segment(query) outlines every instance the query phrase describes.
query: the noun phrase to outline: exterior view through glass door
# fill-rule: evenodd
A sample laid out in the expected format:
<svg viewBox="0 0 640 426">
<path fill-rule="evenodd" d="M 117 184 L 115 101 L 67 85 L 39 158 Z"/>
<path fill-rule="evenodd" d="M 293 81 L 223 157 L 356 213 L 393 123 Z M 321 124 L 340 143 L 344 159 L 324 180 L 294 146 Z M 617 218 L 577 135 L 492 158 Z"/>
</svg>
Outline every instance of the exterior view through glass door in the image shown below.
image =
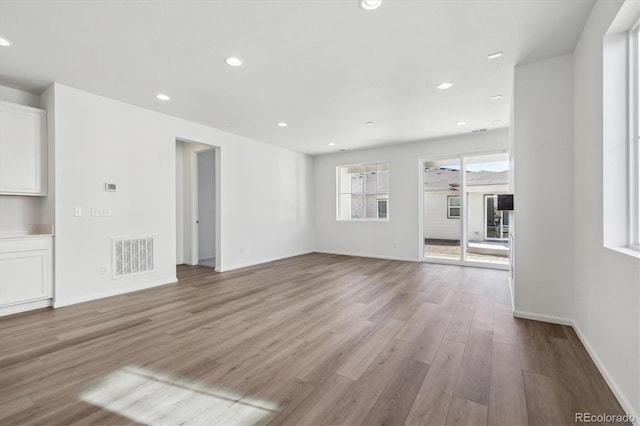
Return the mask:
<svg viewBox="0 0 640 426">
<path fill-rule="evenodd" d="M 485 195 L 485 215 L 486 219 L 485 228 L 485 239 L 490 240 L 508 240 L 509 236 L 509 219 L 508 212 L 497 210 L 497 194 L 491 194 L 489 195 Z"/>
<path fill-rule="evenodd" d="M 510 172 L 507 152 L 498 154 L 461 156 L 442 159 L 424 160 L 423 167 L 424 196 L 423 219 L 424 259 L 434 261 L 443 260 L 448 263 L 509 265 L 509 213 L 498 210 L 497 195 L 510 192 Z"/>
</svg>

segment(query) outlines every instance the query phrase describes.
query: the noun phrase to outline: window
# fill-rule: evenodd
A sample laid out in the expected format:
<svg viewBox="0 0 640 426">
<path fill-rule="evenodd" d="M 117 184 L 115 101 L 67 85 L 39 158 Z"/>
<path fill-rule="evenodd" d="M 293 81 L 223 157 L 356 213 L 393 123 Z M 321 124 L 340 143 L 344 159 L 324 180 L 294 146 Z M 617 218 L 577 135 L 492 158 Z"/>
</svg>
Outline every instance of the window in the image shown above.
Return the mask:
<svg viewBox="0 0 640 426">
<path fill-rule="evenodd" d="M 630 133 L 628 150 L 630 159 L 629 164 L 629 204 L 630 210 L 629 243 L 630 247 L 640 250 L 640 102 L 640 50 L 639 35 L 640 21 L 630 33 L 629 47 L 630 56 L 629 58 L 631 82 L 629 89 L 629 101 Z"/>
<path fill-rule="evenodd" d="M 447 196 L 447 218 L 452 219 L 460 219 L 460 196 Z"/>
<path fill-rule="evenodd" d="M 343 166 L 339 166 L 337 170 L 338 178 L 338 199 L 337 220 L 388 220 L 389 206 L 389 163 L 371 163 Z"/>
<path fill-rule="evenodd" d="M 639 147 L 640 125 L 640 95 L 640 48 L 638 40 L 640 24 L 637 4 L 633 7 L 631 2 L 626 2 L 612 23 L 603 40 L 603 148 L 602 152 L 603 170 L 603 247 L 640 258 L 640 151 Z M 634 25 L 628 25 L 633 21 Z"/>
</svg>

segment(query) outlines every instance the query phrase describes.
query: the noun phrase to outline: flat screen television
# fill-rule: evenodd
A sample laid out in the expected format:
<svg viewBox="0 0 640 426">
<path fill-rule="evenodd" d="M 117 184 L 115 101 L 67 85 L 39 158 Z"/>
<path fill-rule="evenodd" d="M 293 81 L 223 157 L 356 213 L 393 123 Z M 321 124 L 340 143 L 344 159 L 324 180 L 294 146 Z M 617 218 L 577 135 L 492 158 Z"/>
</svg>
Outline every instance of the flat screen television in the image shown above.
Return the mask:
<svg viewBox="0 0 640 426">
<path fill-rule="evenodd" d="M 513 198 L 513 194 L 501 194 L 497 195 L 497 210 L 504 211 L 510 210 L 514 210 Z"/>
</svg>

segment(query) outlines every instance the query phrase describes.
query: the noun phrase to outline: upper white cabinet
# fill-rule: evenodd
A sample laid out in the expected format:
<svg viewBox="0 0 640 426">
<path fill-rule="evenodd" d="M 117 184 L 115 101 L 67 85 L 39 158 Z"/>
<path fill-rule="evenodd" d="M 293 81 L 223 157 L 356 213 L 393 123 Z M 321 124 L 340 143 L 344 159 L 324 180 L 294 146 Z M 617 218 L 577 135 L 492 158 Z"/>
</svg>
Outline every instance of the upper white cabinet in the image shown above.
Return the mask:
<svg viewBox="0 0 640 426">
<path fill-rule="evenodd" d="M 46 176 L 46 111 L 21 105 L 4 102 L 0 102 L 0 194 L 7 195 L 22 195 L 43 196 L 47 193 Z"/>
</svg>

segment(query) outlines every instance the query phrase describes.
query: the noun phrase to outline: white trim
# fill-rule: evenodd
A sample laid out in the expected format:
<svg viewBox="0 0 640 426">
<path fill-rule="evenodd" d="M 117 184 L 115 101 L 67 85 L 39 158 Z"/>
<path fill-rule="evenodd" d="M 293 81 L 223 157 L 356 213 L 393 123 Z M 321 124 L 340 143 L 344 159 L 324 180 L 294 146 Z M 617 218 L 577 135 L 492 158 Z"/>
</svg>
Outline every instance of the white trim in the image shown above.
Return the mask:
<svg viewBox="0 0 640 426">
<path fill-rule="evenodd" d="M 558 317 L 513 310 L 513 316 L 517 318 L 540 321 L 557 324 L 571 326 L 594 363 L 607 384 L 620 404 L 624 412 L 635 418 L 634 425 L 640 426 L 640 413 L 635 413 L 632 406 L 626 398 L 616 382 L 611 375 L 608 370 L 586 338 L 582 331 L 575 321 L 567 318 Z"/>
<path fill-rule="evenodd" d="M 622 407 L 623 411 L 635 418 L 634 425 L 636 426 L 640 426 L 640 413 L 635 413 L 632 406 L 626 398 L 616 382 L 612 377 L 608 370 L 586 338 L 577 324 L 572 320 L 570 325 L 571 325 L 576 333 L 581 342 L 607 384 Z"/>
<path fill-rule="evenodd" d="M 421 262 L 425 263 L 442 264 L 458 266 L 464 266 L 498 270 L 502 270 L 509 271 L 509 264 L 503 264 L 492 262 L 466 261 L 462 261 L 458 259 L 453 259 L 433 257 L 425 257 L 421 259 Z"/>
<path fill-rule="evenodd" d="M 640 132 L 638 120 L 639 111 L 638 86 L 639 80 L 638 57 L 639 29 L 640 21 L 637 21 L 629 32 L 627 49 L 628 87 L 628 131 L 627 164 L 629 172 L 628 175 L 628 206 L 628 227 L 627 231 L 628 235 L 628 246 L 632 249 L 637 250 L 640 243 L 640 230 L 637 225 L 640 215 L 640 201 L 638 197 L 640 190 L 638 187 L 640 162 L 638 159 L 640 146 Z"/>
<path fill-rule="evenodd" d="M 50 307 L 52 303 L 51 297 L 46 299 L 30 301 L 31 302 L 24 302 L 0 307 L 0 316 L 4 316 L 43 308 Z"/>
<path fill-rule="evenodd" d="M 309 254 L 314 252 L 314 250 L 304 251 L 270 258 L 262 259 L 257 261 L 234 265 L 227 267 L 216 267 L 215 270 L 217 272 L 227 272 L 233 270 L 254 266 L 275 261 L 293 257 Z"/>
<path fill-rule="evenodd" d="M 573 320 L 567 318 L 547 315 L 528 312 L 516 310 L 513 311 L 513 316 L 517 318 L 539 321 L 557 324 L 566 325 L 572 326 L 574 324 Z"/>
<path fill-rule="evenodd" d="M 634 249 L 636 248 L 626 247 L 610 247 L 606 246 L 603 248 L 617 252 L 621 254 L 631 256 L 636 258 L 640 258 L 640 250 Z"/>
<path fill-rule="evenodd" d="M 420 259 L 403 257 L 389 256 L 369 254 L 358 253 L 348 252 L 343 252 L 324 250 L 314 250 L 310 252 L 326 254 L 330 254 L 346 256 L 361 257 L 376 259 L 390 260 L 394 260 L 412 262 L 418 263 L 422 261 Z"/>
<path fill-rule="evenodd" d="M 60 300 L 55 299 L 52 307 L 57 308 L 95 300 L 104 298 L 133 292 L 146 289 L 175 283 L 179 280 L 175 277 L 170 278 L 170 279 L 143 284 L 126 288 L 122 288 L 109 291 L 92 295 Z"/>
</svg>

